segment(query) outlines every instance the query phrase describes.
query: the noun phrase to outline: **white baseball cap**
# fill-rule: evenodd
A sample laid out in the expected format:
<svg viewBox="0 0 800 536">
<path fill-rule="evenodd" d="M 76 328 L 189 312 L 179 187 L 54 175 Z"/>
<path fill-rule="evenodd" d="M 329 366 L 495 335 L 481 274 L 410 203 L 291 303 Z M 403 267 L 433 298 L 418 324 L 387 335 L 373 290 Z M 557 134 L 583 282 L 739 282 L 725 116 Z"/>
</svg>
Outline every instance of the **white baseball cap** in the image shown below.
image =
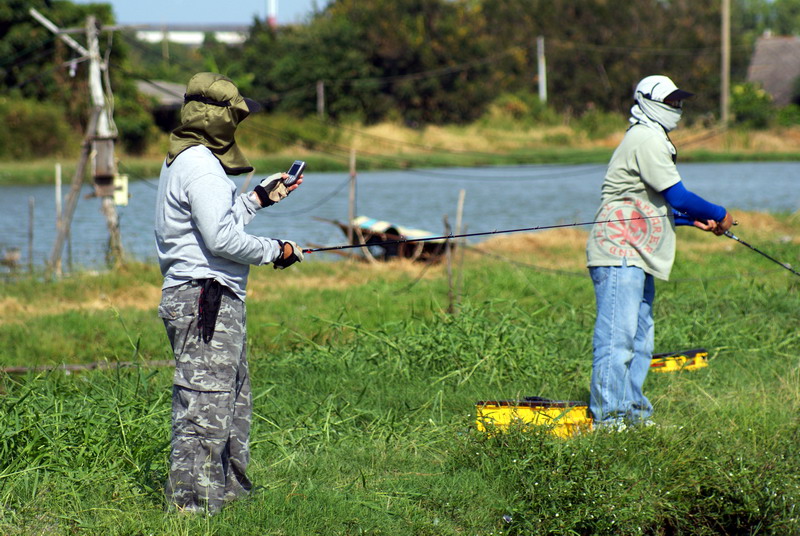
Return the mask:
<svg viewBox="0 0 800 536">
<path fill-rule="evenodd" d="M 634 100 L 639 92 L 647 99 L 658 102 L 673 101 L 680 101 L 688 98 L 694 96 L 694 94 L 684 90 L 679 89 L 673 81 L 669 77 L 662 75 L 651 75 L 643 79 L 637 84 L 634 95 Z"/>
</svg>

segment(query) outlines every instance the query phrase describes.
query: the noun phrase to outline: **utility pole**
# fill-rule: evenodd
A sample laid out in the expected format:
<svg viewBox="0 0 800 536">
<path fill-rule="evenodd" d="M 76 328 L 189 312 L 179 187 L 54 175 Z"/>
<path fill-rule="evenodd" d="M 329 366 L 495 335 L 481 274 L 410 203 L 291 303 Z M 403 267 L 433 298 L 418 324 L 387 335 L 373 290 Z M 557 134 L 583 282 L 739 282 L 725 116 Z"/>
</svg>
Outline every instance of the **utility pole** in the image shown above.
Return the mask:
<svg viewBox="0 0 800 536">
<path fill-rule="evenodd" d="M 89 80 L 90 90 L 93 106 L 100 108 L 102 112 L 98 120 L 97 134 L 93 144 L 93 166 L 95 190 L 95 195 L 101 199 L 101 210 L 105 217 L 110 238 L 109 242 L 108 257 L 109 264 L 119 264 L 122 259 L 122 248 L 118 217 L 113 197 L 114 189 L 114 178 L 117 173 L 115 157 L 114 144 L 116 133 L 112 131 L 113 120 L 110 107 L 103 90 L 101 70 L 107 72 L 107 65 L 102 61 L 99 48 L 98 27 L 94 16 L 88 16 L 86 23 L 86 35 L 90 53 L 89 62 Z"/>
<path fill-rule="evenodd" d="M 277 28 L 277 0 L 268 0 L 267 17 L 268 25 L 273 29 Z"/>
<path fill-rule="evenodd" d="M 110 264 L 119 264 L 122 259 L 122 248 L 117 211 L 113 201 L 114 187 L 114 178 L 117 174 L 114 147 L 116 135 L 110 104 L 104 93 L 103 84 L 103 74 L 107 75 L 108 67 L 101 57 L 98 36 L 99 30 L 95 16 L 86 17 L 85 31 L 88 49 L 82 46 L 66 34 L 69 30 L 62 30 L 34 9 L 30 8 L 29 12 L 31 16 L 60 38 L 81 55 L 80 61 L 89 61 L 89 86 L 92 105 L 92 118 L 89 122 L 95 124 L 91 131 L 91 149 L 89 156 L 92 160 L 92 168 L 94 179 L 94 196 L 101 198 L 101 210 L 105 217 L 110 237 L 109 242 L 108 259 Z M 63 220 L 56 243 L 63 245 L 64 238 L 69 232 L 72 215 L 70 212 L 69 219 Z M 61 253 L 60 249 L 52 251 L 51 266 L 55 266 L 60 263 Z M 78 187 L 83 177 L 75 177 L 73 182 L 78 181 Z M 79 164 L 78 169 L 85 169 L 85 162 Z"/>
<path fill-rule="evenodd" d="M 729 118 L 730 73 L 730 0 L 722 0 L 721 21 L 721 39 L 722 43 L 721 52 L 721 96 L 720 100 L 721 110 L 721 122 L 724 127 L 728 126 Z"/>
<path fill-rule="evenodd" d="M 317 114 L 320 120 L 325 120 L 325 96 L 324 81 L 320 80 L 316 82 L 316 90 L 317 102 L 316 100 Z"/>
<path fill-rule="evenodd" d="M 547 102 L 546 71 L 545 48 L 544 37 L 540 35 L 537 39 L 537 54 L 538 76 L 538 87 L 539 99 L 542 104 Z"/>
</svg>

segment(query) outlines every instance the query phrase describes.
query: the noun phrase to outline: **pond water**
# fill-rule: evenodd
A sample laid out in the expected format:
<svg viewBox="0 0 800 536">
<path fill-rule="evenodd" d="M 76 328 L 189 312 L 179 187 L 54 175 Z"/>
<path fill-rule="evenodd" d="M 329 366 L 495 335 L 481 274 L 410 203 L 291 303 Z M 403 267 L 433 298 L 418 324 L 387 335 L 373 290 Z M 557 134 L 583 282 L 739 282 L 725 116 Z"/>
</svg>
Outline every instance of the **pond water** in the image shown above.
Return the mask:
<svg viewBox="0 0 800 536">
<path fill-rule="evenodd" d="M 363 172 L 357 178 L 356 214 L 389 221 L 398 225 L 429 230 L 434 235 L 444 234 L 443 215 L 455 226 L 459 190 L 465 190 L 463 221 L 468 233 L 546 226 L 592 220 L 597 206 L 605 165 L 533 165 L 477 168 L 453 168 Z M 760 163 L 738 163 L 679 164 L 679 170 L 688 189 L 733 211 L 795 212 L 800 206 L 799 182 L 800 162 Z M 345 243 L 345 237 L 337 227 L 315 218 L 347 221 L 349 173 L 316 173 L 307 171 L 303 186 L 284 201 L 259 213 L 246 230 L 252 234 L 293 240 L 305 248 L 310 244 L 335 246 Z M 34 199 L 33 264 L 43 265 L 50 256 L 55 238 L 55 192 L 53 186 L 3 186 L 0 198 L 0 251 L 19 247 L 24 265 L 28 262 L 29 197 Z M 144 261 L 155 261 L 153 230 L 153 217 L 157 178 L 131 181 L 129 206 L 118 207 L 123 244 L 127 256 Z M 82 198 L 92 188 L 85 185 L 72 222 L 71 255 L 75 267 L 99 267 L 103 265 L 108 236 L 98 200 Z M 338 258 L 330 254 L 318 253 L 312 258 L 327 260 Z M 238 176 L 235 180 L 240 187 L 246 178 Z M 62 196 L 65 201 L 69 187 L 65 184 Z"/>
</svg>

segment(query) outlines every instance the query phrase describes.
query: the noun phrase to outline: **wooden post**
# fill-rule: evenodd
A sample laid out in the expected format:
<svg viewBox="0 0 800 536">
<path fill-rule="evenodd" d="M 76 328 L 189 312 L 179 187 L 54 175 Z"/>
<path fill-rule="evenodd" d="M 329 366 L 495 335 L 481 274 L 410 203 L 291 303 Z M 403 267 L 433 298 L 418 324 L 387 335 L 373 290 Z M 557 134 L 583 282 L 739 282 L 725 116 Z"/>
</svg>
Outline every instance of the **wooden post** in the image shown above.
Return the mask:
<svg viewBox="0 0 800 536">
<path fill-rule="evenodd" d="M 33 273 L 33 262 L 34 228 L 34 217 L 35 199 L 33 196 L 29 196 L 29 220 L 28 243 L 28 269 L 29 273 Z"/>
<path fill-rule="evenodd" d="M 105 217 L 109 236 L 109 240 L 108 249 L 106 253 L 106 262 L 108 266 L 116 267 L 122 264 L 123 260 L 123 251 L 120 232 L 118 215 L 113 196 L 103 196 L 101 199 L 101 211 Z"/>
<path fill-rule="evenodd" d="M 459 241 L 459 249 L 458 253 L 459 257 L 458 262 L 457 300 L 457 307 L 460 309 L 461 298 L 463 293 L 463 269 L 466 246 L 466 239 L 462 237 Z M 464 224 L 462 233 L 466 234 L 468 226 Z"/>
<path fill-rule="evenodd" d="M 85 57 L 89 57 L 89 51 L 68 35 L 61 32 L 60 28 L 59 28 L 40 13 L 34 8 L 29 8 L 29 14 L 69 46 L 80 54 Z"/>
<path fill-rule="evenodd" d="M 356 204 L 356 153 L 355 148 L 351 148 L 350 157 L 350 171 L 349 192 L 348 215 L 348 243 L 353 244 L 354 234 L 353 226 L 353 221 L 355 218 Z"/>
<path fill-rule="evenodd" d="M 721 97 L 720 101 L 721 109 L 721 122 L 723 127 L 727 127 L 729 120 L 729 105 L 730 83 L 730 0 L 722 0 L 721 27 L 721 38 L 722 42 L 721 59 Z"/>
<path fill-rule="evenodd" d="M 65 240 L 70 228 L 73 215 L 76 207 L 86 168 L 89 159 L 92 142 L 95 136 L 98 118 L 101 112 L 100 108 L 94 108 L 90 120 L 84 140 L 82 144 L 80 158 L 74 174 L 70 190 L 67 198 L 65 210 L 59 223 L 58 233 L 51 253 L 50 264 L 51 269 L 60 264 L 62 252 Z"/>
<path fill-rule="evenodd" d="M 170 60 L 169 47 L 169 39 L 168 30 L 166 24 L 162 24 L 162 61 L 165 66 L 169 67 Z"/>
<path fill-rule="evenodd" d="M 66 234 L 67 261 L 67 266 L 70 273 L 74 273 L 73 258 L 73 254 L 71 238 L 71 229 L 67 227 Z"/>
<path fill-rule="evenodd" d="M 114 155 L 114 135 L 112 128 L 111 112 L 106 101 L 102 84 L 102 71 L 106 69 L 100 56 L 97 24 L 94 16 L 88 16 L 86 23 L 86 32 L 89 55 L 89 87 L 93 105 L 101 110 L 98 120 L 96 136 L 92 145 L 93 172 L 95 181 L 95 190 L 101 198 L 101 211 L 105 217 L 109 234 L 109 246 L 107 252 L 107 262 L 110 266 L 119 265 L 122 261 L 123 252 L 117 211 L 113 201 L 113 178 L 117 173 Z"/>
<path fill-rule="evenodd" d="M 537 53 L 538 75 L 538 90 L 540 102 L 545 103 L 547 102 L 546 71 L 546 63 L 544 45 L 544 37 L 540 35 L 537 39 Z"/>
<path fill-rule="evenodd" d="M 457 242 L 459 246 L 458 251 L 459 258 L 458 275 L 458 279 L 456 295 L 456 313 L 460 309 L 461 295 L 463 279 L 463 261 L 464 257 L 463 252 L 465 238 L 460 238 Z M 465 190 L 461 189 L 459 193 L 459 198 L 457 207 L 456 228 L 456 235 L 462 235 L 462 229 L 463 209 L 465 197 Z"/>
<path fill-rule="evenodd" d="M 98 35 L 99 31 L 95 16 L 87 16 L 85 28 L 88 48 L 83 47 L 35 9 L 31 8 L 29 14 L 65 42 L 82 56 L 89 59 L 89 89 L 93 108 L 91 121 L 94 125 L 91 129 L 92 137 L 89 141 L 91 151 L 84 147 L 78 167 L 80 179 L 77 184 L 79 190 L 85 168 L 84 151 L 87 159 L 91 156 L 96 196 L 102 197 L 101 210 L 105 216 L 110 235 L 108 253 L 114 264 L 122 261 L 122 245 L 116 208 L 113 203 L 113 180 L 117 172 L 114 154 L 114 142 L 115 136 L 111 107 L 104 94 L 102 78 L 102 73 L 108 71 L 108 67 L 100 56 Z M 58 234 L 56 248 L 51 256 L 51 270 L 55 268 L 60 259 L 64 239 L 73 214 L 69 213 L 65 232 L 63 222 Z M 76 186 L 74 179 L 72 187 Z"/>
<path fill-rule="evenodd" d="M 61 225 L 62 213 L 62 194 L 61 190 L 62 184 L 62 169 L 60 163 L 55 163 L 55 194 L 56 216 L 56 232 L 58 233 Z M 57 263 L 53 268 L 56 276 L 60 278 L 62 275 L 62 266 L 61 257 L 59 256 Z"/>
<path fill-rule="evenodd" d="M 319 119 L 325 119 L 325 94 L 324 83 L 322 80 L 318 80 L 316 85 L 317 101 L 317 112 Z"/>
<path fill-rule="evenodd" d="M 445 245 L 446 267 L 448 279 L 448 314 L 454 314 L 455 312 L 453 281 L 452 267 L 451 242 L 450 238 L 446 238 Z M 451 236 L 451 230 L 447 215 L 443 217 L 445 234 L 447 236 Z"/>
</svg>

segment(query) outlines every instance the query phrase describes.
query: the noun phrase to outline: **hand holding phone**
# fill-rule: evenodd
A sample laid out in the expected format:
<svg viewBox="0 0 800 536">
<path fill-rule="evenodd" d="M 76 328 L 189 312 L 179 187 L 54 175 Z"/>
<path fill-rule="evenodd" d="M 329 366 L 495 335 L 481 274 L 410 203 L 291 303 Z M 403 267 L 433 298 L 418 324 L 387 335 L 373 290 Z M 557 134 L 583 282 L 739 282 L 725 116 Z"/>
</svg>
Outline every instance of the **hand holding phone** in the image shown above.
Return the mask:
<svg viewBox="0 0 800 536">
<path fill-rule="evenodd" d="M 300 160 L 296 160 L 287 172 L 288 177 L 284 179 L 284 185 L 288 187 L 296 183 L 304 171 L 306 166 L 306 162 Z"/>
</svg>

